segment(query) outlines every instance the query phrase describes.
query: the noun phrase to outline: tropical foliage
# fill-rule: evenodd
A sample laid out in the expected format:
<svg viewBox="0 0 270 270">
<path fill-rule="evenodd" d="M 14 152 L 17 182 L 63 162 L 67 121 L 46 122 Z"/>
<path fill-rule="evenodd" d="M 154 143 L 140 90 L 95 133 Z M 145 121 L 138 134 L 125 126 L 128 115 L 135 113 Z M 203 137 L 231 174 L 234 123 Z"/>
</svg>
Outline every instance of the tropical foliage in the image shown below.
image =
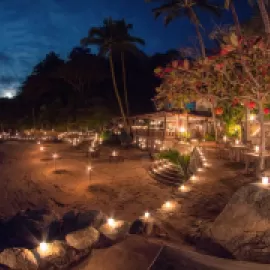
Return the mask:
<svg viewBox="0 0 270 270">
<path fill-rule="evenodd" d="M 185 180 L 187 180 L 189 177 L 190 171 L 189 173 L 190 155 L 182 154 L 178 153 L 180 152 L 174 149 L 168 149 L 170 150 L 165 150 L 161 152 L 157 155 L 157 158 L 161 159 L 165 159 L 176 165 L 179 170 L 181 177 Z"/>
<path fill-rule="evenodd" d="M 132 36 L 128 33 L 132 29 L 132 25 L 125 22 L 125 20 L 113 20 L 110 18 L 104 20 L 102 27 L 94 27 L 90 29 L 88 36 L 81 40 L 81 44 L 84 46 L 95 45 L 99 47 L 99 54 L 103 56 L 108 56 L 109 60 L 112 78 L 115 94 L 119 107 L 121 115 L 123 119 L 124 125 L 126 132 L 129 132 L 127 117 L 128 112 L 129 113 L 127 89 L 126 84 L 126 75 L 124 53 L 127 52 L 131 52 L 139 55 L 139 51 L 135 44 L 137 43 L 144 44 L 143 40 L 137 37 Z M 125 101 L 123 102 L 120 95 L 119 88 L 117 84 L 115 72 L 115 68 L 114 64 L 113 57 L 117 53 L 121 53 L 122 69 L 123 75 L 123 79 L 125 95 Z M 123 104 L 125 102 L 125 107 Z"/>
<path fill-rule="evenodd" d="M 228 39 L 229 43 L 223 45 L 219 53 L 203 60 L 186 61 L 180 62 L 173 62 L 164 69 L 160 68 L 156 69 L 156 74 L 163 78 L 163 84 L 157 88 L 157 94 L 156 99 L 161 107 L 168 102 L 173 102 L 175 107 L 182 106 L 183 102 L 189 102 L 201 98 L 205 98 L 211 103 L 213 119 L 215 124 L 218 103 L 226 101 L 233 105 L 242 104 L 254 110 L 255 106 L 258 110 L 261 132 L 261 169 L 264 167 L 263 155 L 265 147 L 264 115 L 269 113 L 269 109 L 265 106 L 269 102 L 270 88 L 270 51 L 266 41 L 261 37 L 238 38 L 233 32 Z M 217 130 L 215 126 L 215 136 L 217 140 Z"/>
</svg>

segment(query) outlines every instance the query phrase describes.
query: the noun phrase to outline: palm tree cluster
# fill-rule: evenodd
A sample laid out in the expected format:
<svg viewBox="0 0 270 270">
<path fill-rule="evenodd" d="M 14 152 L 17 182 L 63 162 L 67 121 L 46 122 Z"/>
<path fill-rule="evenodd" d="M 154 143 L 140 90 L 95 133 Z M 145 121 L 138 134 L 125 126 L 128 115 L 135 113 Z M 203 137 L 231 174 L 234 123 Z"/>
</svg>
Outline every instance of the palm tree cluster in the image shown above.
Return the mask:
<svg viewBox="0 0 270 270">
<path fill-rule="evenodd" d="M 202 26 L 198 15 L 198 11 L 203 10 L 207 11 L 211 14 L 220 15 L 223 8 L 220 5 L 214 4 L 214 1 L 204 0 L 144 0 L 147 2 L 160 2 L 161 4 L 159 7 L 153 8 L 153 13 L 156 18 L 164 14 L 164 24 L 167 25 L 174 19 L 184 17 L 188 18 L 190 22 L 194 25 L 200 46 L 201 50 L 201 55 L 204 59 L 206 56 L 206 52 L 204 42 L 202 37 L 201 30 Z M 270 22 L 266 6 L 268 4 L 268 0 L 246 0 L 252 5 L 257 2 L 265 28 L 265 32 L 268 37 L 269 42 L 270 40 Z M 224 0 L 224 7 L 230 10 L 232 14 L 236 30 L 237 35 L 240 37 L 242 34 L 241 26 L 239 20 L 238 15 L 235 8 L 235 0 Z"/>
<path fill-rule="evenodd" d="M 153 75 L 153 69 L 158 65 L 165 65 L 180 54 L 175 50 L 170 50 L 165 53 L 157 53 L 152 56 L 145 55 L 136 45 L 144 45 L 144 40 L 129 34 L 133 27 L 124 20 L 115 20 L 107 18 L 100 27 L 94 27 L 89 30 L 89 35 L 81 40 L 82 46 L 73 48 L 69 54 L 66 60 L 62 59 L 54 52 L 48 53 L 45 58 L 34 66 L 32 71 L 21 84 L 19 92 L 16 98 L 10 100 L 5 98 L 0 99 L 1 110 L 0 115 L 1 126 L 5 128 L 56 128 L 60 129 L 84 127 L 96 128 L 113 117 L 118 115 L 119 110 L 125 122 L 125 130 L 129 132 L 127 117 L 131 114 L 147 112 L 154 110 L 152 99 L 155 93 L 155 87 L 161 82 Z M 92 53 L 90 46 L 98 46 L 98 53 Z"/>
<path fill-rule="evenodd" d="M 120 110 L 122 118 L 123 116 L 125 130 L 128 131 L 128 126 L 127 117 L 129 113 L 128 99 L 127 90 L 126 80 L 125 57 L 125 52 L 130 52 L 138 55 L 142 53 L 137 49 L 136 44 L 144 45 L 145 43 L 143 39 L 130 35 L 129 31 L 133 28 L 133 24 L 128 24 L 123 20 L 112 20 L 112 17 L 104 20 L 102 27 L 95 27 L 91 28 L 87 36 L 80 41 L 83 46 L 95 45 L 99 47 L 99 55 L 108 56 L 109 60 L 113 84 L 115 93 L 118 103 Z M 121 99 L 115 75 L 115 71 L 113 57 L 115 53 L 120 53 L 121 57 L 123 77 L 123 81 L 125 100 L 125 109 Z"/>
</svg>

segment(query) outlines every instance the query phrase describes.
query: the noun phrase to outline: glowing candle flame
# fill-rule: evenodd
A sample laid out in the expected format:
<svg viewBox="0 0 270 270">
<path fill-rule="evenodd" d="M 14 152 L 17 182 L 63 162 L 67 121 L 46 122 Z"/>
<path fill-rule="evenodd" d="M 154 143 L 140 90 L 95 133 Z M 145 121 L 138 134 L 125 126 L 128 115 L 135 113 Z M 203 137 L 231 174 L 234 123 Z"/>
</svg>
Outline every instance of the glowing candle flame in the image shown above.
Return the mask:
<svg viewBox="0 0 270 270">
<path fill-rule="evenodd" d="M 57 159 L 58 158 L 58 154 L 56 153 L 55 153 L 52 155 L 53 159 Z"/>
<path fill-rule="evenodd" d="M 144 218 L 147 219 L 150 217 L 150 213 L 148 211 L 144 213 Z"/>
<path fill-rule="evenodd" d="M 44 151 L 44 147 L 42 145 L 40 148 L 40 151 Z"/>
<path fill-rule="evenodd" d="M 48 250 L 48 244 L 45 242 L 41 242 L 39 245 L 40 251 L 45 252 L 49 251 Z"/>
<path fill-rule="evenodd" d="M 109 218 L 107 221 L 107 222 L 109 226 L 109 227 L 114 228 L 115 228 L 116 224 L 115 220 L 113 218 Z"/>
<path fill-rule="evenodd" d="M 262 184 L 264 185 L 268 185 L 269 183 L 269 178 L 265 176 L 263 176 L 262 179 Z"/>
<path fill-rule="evenodd" d="M 179 189 L 181 189 L 179 190 L 183 192 L 186 191 L 186 189 L 185 185 L 181 185 Z"/>
</svg>

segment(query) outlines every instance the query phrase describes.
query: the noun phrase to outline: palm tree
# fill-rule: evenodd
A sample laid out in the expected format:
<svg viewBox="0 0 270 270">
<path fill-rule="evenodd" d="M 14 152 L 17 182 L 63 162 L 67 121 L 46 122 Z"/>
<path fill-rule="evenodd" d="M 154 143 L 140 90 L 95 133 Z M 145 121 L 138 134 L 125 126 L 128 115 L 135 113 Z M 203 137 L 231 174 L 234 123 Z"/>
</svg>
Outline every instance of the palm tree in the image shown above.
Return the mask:
<svg viewBox="0 0 270 270">
<path fill-rule="evenodd" d="M 235 0 L 225 0 L 225 7 L 226 9 L 230 9 L 233 17 L 234 23 L 236 28 L 236 32 L 238 36 L 241 36 L 241 28 L 238 16 L 235 8 L 234 1 Z"/>
<path fill-rule="evenodd" d="M 125 51 L 138 52 L 138 50 L 135 43 L 145 44 L 143 40 L 132 36 L 128 33 L 132 26 L 133 25 L 128 24 L 123 20 L 113 20 L 110 18 L 103 20 L 103 25 L 100 27 L 95 27 L 91 28 L 87 36 L 81 40 L 81 44 L 85 46 L 93 45 L 97 45 L 99 48 L 99 55 L 109 55 L 109 60 L 112 78 L 115 93 L 124 123 L 125 130 L 129 133 L 128 123 L 125 110 L 122 102 L 117 84 L 113 59 L 113 53 L 117 52 L 121 53 L 123 72 L 123 79 L 125 91 L 126 108 L 128 108 L 127 101 L 126 76 L 124 54 Z"/>
<path fill-rule="evenodd" d="M 261 15 L 265 28 L 265 30 L 267 37 L 269 44 L 270 42 L 270 21 L 268 13 L 266 6 L 267 4 L 268 6 L 268 0 L 257 0 L 257 2 Z M 253 3 L 253 0 L 249 0 L 249 2 Z"/>
<path fill-rule="evenodd" d="M 135 44 L 145 45 L 145 43 L 143 39 L 137 37 L 131 36 L 128 31 L 133 29 L 133 25 L 131 24 L 126 24 L 125 20 L 124 19 L 122 20 L 116 21 L 119 32 L 123 38 L 123 41 L 127 42 L 126 43 L 126 47 L 123 47 L 119 43 L 120 47 L 116 48 L 115 49 L 120 51 L 121 55 L 122 71 L 123 85 L 124 91 L 124 95 L 126 107 L 126 112 L 128 117 L 129 115 L 128 95 L 126 79 L 125 56 L 125 51 L 132 51 L 132 53 L 137 54 L 139 53 L 138 49 L 137 49 Z M 129 48 L 127 48 L 128 45 Z"/>
<path fill-rule="evenodd" d="M 199 19 L 197 15 L 197 9 L 204 9 L 219 16 L 219 7 L 215 5 L 210 4 L 207 0 L 162 0 L 163 4 L 160 7 L 152 9 L 156 18 L 163 14 L 165 15 L 165 25 L 167 25 L 173 20 L 178 17 L 182 17 L 184 16 L 188 18 L 192 24 L 194 24 L 197 35 L 201 49 L 201 53 L 203 58 L 207 57 L 206 56 L 205 47 L 203 39 L 200 30 L 201 25 Z M 153 2 L 156 0 L 146 0 L 146 2 Z"/>
</svg>

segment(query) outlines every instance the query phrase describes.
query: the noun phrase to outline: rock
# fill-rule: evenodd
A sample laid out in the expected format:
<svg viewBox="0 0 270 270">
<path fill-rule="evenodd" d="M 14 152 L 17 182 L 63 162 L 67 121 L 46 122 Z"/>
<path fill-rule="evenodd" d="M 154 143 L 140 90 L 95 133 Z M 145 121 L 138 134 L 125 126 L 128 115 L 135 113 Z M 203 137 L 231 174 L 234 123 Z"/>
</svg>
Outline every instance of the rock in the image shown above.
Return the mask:
<svg viewBox="0 0 270 270">
<path fill-rule="evenodd" d="M 124 238 L 125 238 L 128 233 L 129 229 L 129 225 L 127 222 L 119 220 L 120 221 L 115 221 L 115 223 L 113 227 L 109 226 L 109 224 L 107 223 L 101 226 L 99 230 L 100 232 L 112 241 L 114 241 L 114 242 L 122 240 Z"/>
<path fill-rule="evenodd" d="M 37 261 L 34 255 L 30 250 L 22 248 L 9 248 L 11 249 L 6 249 L 2 252 L 0 254 L 0 264 L 6 265 L 7 266 L 12 269 L 29 270 L 39 269 L 38 268 L 38 266 Z"/>
<path fill-rule="evenodd" d="M 106 218 L 105 214 L 98 210 L 92 210 L 90 211 L 85 212 L 81 213 L 78 213 L 77 218 L 77 229 L 81 229 L 86 227 L 91 226 L 98 229 L 100 226 L 106 222 Z"/>
<path fill-rule="evenodd" d="M 144 230 L 145 225 L 144 224 L 142 220 L 138 219 L 134 221 L 130 227 L 129 233 L 132 234 L 142 234 Z"/>
<path fill-rule="evenodd" d="M 88 270 L 92 269 L 97 270 L 143 270 L 148 269 L 155 257 L 159 251 L 160 245 L 156 243 L 152 243 L 141 237 L 136 235 L 131 235 L 133 236 L 129 236 L 121 242 L 108 248 L 104 249 L 94 249 L 89 257 L 80 265 L 79 270 Z"/>
<path fill-rule="evenodd" d="M 76 250 L 69 246 L 63 241 L 59 241 L 57 240 L 47 244 L 47 249 L 45 250 L 41 250 L 40 247 L 36 248 L 35 252 L 37 253 L 37 257 L 39 257 L 40 265 L 40 269 L 60 269 L 67 268 L 69 265 L 79 260 L 79 258 L 85 256 L 86 252 L 82 252 L 80 253 L 76 252 Z"/>
<path fill-rule="evenodd" d="M 209 233 L 210 237 L 234 255 L 234 257 L 240 260 L 246 260 L 255 261 L 263 263 L 270 263 L 270 186 L 264 186 L 260 184 L 249 184 L 236 192 L 223 211 L 216 219 L 211 228 Z"/>
<path fill-rule="evenodd" d="M 100 233 L 94 228 L 92 227 L 87 227 L 87 228 L 76 231 L 66 235 L 66 241 L 68 245 L 73 247 L 79 250 L 83 249 L 87 249 L 91 248 L 94 244 L 98 242 Z"/>
<path fill-rule="evenodd" d="M 1 222 L 0 227 L 0 248 L 13 247 L 26 247 L 30 249 L 35 247 L 35 243 L 32 239 L 40 239 L 44 230 L 49 214 L 46 210 L 28 210 L 20 212 L 11 218 L 7 220 Z"/>
</svg>

